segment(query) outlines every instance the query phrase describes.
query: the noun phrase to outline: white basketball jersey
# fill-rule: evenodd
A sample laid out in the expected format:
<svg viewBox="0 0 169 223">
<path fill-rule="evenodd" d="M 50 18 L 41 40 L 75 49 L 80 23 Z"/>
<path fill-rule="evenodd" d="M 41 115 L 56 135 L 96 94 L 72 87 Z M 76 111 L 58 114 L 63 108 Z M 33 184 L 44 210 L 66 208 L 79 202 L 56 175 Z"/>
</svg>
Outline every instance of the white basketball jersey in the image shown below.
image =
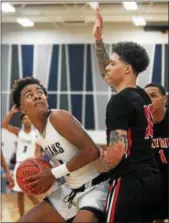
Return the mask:
<svg viewBox="0 0 169 223">
<path fill-rule="evenodd" d="M 60 163 L 65 163 L 72 159 L 79 151 L 79 149 L 62 136 L 55 129 L 50 121 L 50 116 L 49 116 L 47 121 L 46 128 L 46 134 L 44 138 L 43 137 L 39 135 L 37 138 L 36 142 L 42 147 L 46 154 L 51 160 L 54 164 L 58 165 L 58 161 L 59 159 Z M 77 188 L 90 181 L 100 174 L 99 173 L 96 169 L 95 165 L 92 163 L 89 164 L 75 171 L 71 172 L 70 173 L 69 175 L 65 176 L 65 179 L 68 184 L 70 188 Z"/>
<path fill-rule="evenodd" d="M 16 153 L 16 161 L 19 162 L 20 162 L 30 157 L 31 157 L 35 156 L 36 142 L 36 136 L 37 134 L 33 130 L 28 133 L 27 133 L 23 130 L 21 129 L 18 135 L 18 141 Z"/>
</svg>

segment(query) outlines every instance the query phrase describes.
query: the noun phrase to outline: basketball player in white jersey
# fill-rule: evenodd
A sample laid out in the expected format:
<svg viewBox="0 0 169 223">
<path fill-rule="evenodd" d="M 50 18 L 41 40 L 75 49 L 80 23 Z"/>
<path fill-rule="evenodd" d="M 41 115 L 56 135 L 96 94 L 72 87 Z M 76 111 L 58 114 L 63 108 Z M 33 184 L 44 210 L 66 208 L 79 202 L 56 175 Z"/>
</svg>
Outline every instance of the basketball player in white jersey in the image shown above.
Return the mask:
<svg viewBox="0 0 169 223">
<path fill-rule="evenodd" d="M 10 126 L 10 121 L 13 115 L 19 111 L 14 105 L 12 108 L 5 118 L 2 123 L 2 127 L 6 129 L 10 132 L 14 134 L 18 137 L 16 153 L 16 164 L 14 170 L 15 187 L 12 189 L 17 192 L 17 203 L 20 215 L 21 217 L 24 213 L 24 194 L 20 188 L 19 187 L 16 181 L 16 171 L 20 163 L 24 160 L 30 157 L 36 156 L 40 156 L 40 146 L 36 144 L 35 139 L 36 141 L 36 134 L 34 130 L 32 129 L 32 125 L 27 115 L 21 115 L 21 119 L 23 127 L 21 129 L 15 126 L 11 125 Z M 29 199 L 31 200 L 33 204 L 35 204 L 39 203 L 38 199 L 34 196 L 30 195 L 28 195 Z"/>
<path fill-rule="evenodd" d="M 99 158 L 99 150 L 80 123 L 68 112 L 64 110 L 48 110 L 47 94 L 46 89 L 42 86 L 38 79 L 27 77 L 26 78 L 15 81 L 12 91 L 12 96 L 14 104 L 19 108 L 22 113 L 29 116 L 29 118 L 41 135 L 38 139 L 38 142 L 46 153 L 54 163 L 59 160 L 61 165 L 46 170 L 42 170 L 38 175 L 29 177 L 25 180 L 27 188 L 31 188 L 30 192 L 38 188 L 40 193 L 42 188 L 52 184 L 61 177 L 65 178 L 66 183 L 61 186 L 51 194 L 42 202 L 32 209 L 26 214 L 20 218 L 19 222 L 64 222 L 70 220 L 74 222 L 96 222 L 100 220 L 103 221 L 104 215 L 105 202 L 107 197 L 108 189 L 108 182 L 106 177 L 98 172 L 93 162 L 94 161 Z"/>
</svg>

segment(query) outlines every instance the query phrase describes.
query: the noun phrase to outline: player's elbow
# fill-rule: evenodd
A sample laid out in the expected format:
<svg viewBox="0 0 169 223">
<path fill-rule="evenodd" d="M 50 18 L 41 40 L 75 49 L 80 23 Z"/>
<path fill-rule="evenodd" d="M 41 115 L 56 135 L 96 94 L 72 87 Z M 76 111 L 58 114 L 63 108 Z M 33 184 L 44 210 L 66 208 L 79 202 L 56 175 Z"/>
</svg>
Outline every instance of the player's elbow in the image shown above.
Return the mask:
<svg viewBox="0 0 169 223">
<path fill-rule="evenodd" d="M 100 155 L 100 153 L 98 149 L 96 148 L 92 148 L 91 150 L 87 152 L 87 157 L 89 158 L 90 162 L 92 162 L 98 159 Z"/>
<path fill-rule="evenodd" d="M 126 153 L 126 152 L 125 148 L 121 147 L 122 148 L 116 147 L 118 148 L 109 149 L 106 154 L 105 156 L 105 160 L 107 164 L 108 168 L 115 168 L 121 161 Z"/>
</svg>

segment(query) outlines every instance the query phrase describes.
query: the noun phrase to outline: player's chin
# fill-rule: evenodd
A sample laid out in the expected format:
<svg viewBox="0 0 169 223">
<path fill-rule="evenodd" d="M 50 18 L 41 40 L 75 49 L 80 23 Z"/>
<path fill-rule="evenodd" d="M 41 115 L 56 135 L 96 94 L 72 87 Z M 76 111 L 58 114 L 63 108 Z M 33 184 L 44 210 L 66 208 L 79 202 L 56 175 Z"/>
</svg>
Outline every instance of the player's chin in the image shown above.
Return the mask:
<svg viewBox="0 0 169 223">
<path fill-rule="evenodd" d="M 48 108 L 44 106 L 36 106 L 35 110 L 37 110 L 34 112 L 41 113 L 46 113 L 48 110 Z"/>
</svg>

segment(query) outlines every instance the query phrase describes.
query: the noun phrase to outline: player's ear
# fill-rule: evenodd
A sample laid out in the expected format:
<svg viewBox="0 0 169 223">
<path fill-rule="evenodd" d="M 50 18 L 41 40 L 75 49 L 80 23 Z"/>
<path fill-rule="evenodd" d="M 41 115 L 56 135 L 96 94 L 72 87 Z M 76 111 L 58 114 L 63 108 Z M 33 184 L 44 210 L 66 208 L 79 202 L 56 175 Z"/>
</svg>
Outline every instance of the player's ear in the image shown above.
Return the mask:
<svg viewBox="0 0 169 223">
<path fill-rule="evenodd" d="M 129 64 L 127 64 L 125 70 L 125 71 L 126 74 L 130 74 L 132 71 L 132 66 Z"/>
<path fill-rule="evenodd" d="M 163 96 L 164 104 L 168 103 L 167 102 L 167 96 L 165 96 L 167 95 Z"/>
</svg>

